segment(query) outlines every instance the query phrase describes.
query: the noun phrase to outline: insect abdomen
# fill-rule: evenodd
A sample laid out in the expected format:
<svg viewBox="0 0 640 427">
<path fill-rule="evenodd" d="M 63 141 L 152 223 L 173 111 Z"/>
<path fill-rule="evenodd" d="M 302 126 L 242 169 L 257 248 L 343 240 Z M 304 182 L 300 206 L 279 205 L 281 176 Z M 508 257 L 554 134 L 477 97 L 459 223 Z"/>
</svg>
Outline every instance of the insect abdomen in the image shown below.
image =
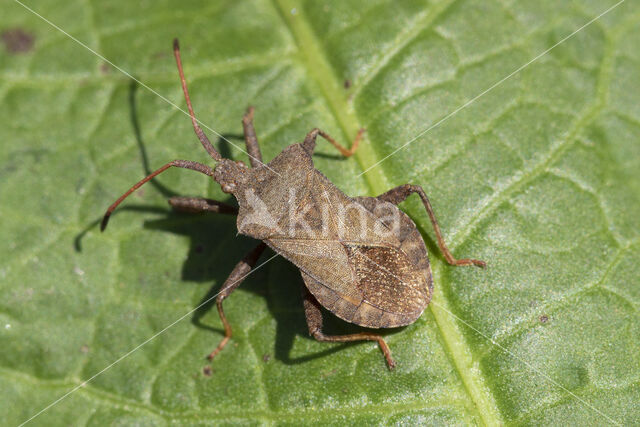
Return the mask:
<svg viewBox="0 0 640 427">
<path fill-rule="evenodd" d="M 322 283 L 302 271 L 303 278 L 309 290 L 323 306 L 342 319 L 362 326 L 375 328 L 404 326 L 411 323 L 420 316 L 430 299 L 430 286 L 421 270 L 415 268 L 406 255 L 398 249 L 380 246 L 361 246 L 345 244 L 345 250 L 348 255 L 349 263 L 355 275 L 352 285 L 358 297 L 342 294 L 341 288 L 332 283 Z"/>
</svg>

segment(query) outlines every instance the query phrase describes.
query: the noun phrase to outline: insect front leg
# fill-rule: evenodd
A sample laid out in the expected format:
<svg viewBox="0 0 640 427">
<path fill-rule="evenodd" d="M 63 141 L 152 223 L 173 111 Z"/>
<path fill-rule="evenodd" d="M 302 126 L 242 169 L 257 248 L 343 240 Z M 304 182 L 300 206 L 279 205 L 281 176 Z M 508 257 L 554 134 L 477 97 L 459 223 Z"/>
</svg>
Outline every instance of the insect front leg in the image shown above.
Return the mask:
<svg viewBox="0 0 640 427">
<path fill-rule="evenodd" d="M 210 361 L 223 349 L 230 339 L 232 335 L 232 330 L 225 316 L 222 303 L 243 281 L 256 264 L 260 256 L 266 247 L 266 244 L 260 243 L 236 265 L 231 273 L 223 285 L 216 299 L 216 303 L 219 314 L 225 330 L 225 336 L 215 349 L 207 356 Z"/>
<path fill-rule="evenodd" d="M 168 200 L 168 202 L 173 208 L 175 210 L 179 212 L 191 213 L 208 212 L 216 213 L 237 215 L 238 211 L 238 208 L 228 204 L 207 198 L 187 197 L 173 197 Z"/>
<path fill-rule="evenodd" d="M 487 264 L 483 261 L 474 259 L 456 259 L 451 253 L 446 245 L 432 207 L 428 198 L 422 187 L 416 185 L 406 184 L 392 189 L 377 197 L 377 199 L 395 204 L 396 205 L 400 203 L 413 193 L 417 193 L 420 197 L 426 209 L 435 232 L 438 244 L 448 263 L 458 266 L 473 265 L 485 268 Z"/>
<path fill-rule="evenodd" d="M 308 290 L 305 285 L 303 288 L 303 302 L 306 319 L 310 334 L 318 341 L 325 342 L 340 342 L 363 341 L 376 341 L 384 355 L 389 368 L 392 369 L 395 367 L 395 362 L 391 356 L 391 352 L 383 337 L 377 334 L 369 333 L 360 333 L 345 335 L 325 335 L 322 331 L 323 321 L 322 319 L 321 306 L 314 296 Z"/>
<path fill-rule="evenodd" d="M 350 149 L 347 149 L 340 144 L 333 138 L 325 132 L 317 128 L 315 128 L 307 134 L 302 145 L 309 154 L 312 155 L 315 148 L 316 140 L 317 136 L 320 135 L 329 142 L 344 156 L 349 157 L 355 153 L 366 129 L 361 128 L 354 139 Z"/>
<path fill-rule="evenodd" d="M 262 157 L 254 126 L 253 121 L 254 111 L 254 107 L 249 106 L 242 119 L 245 141 L 250 161 L 252 167 L 258 167 L 263 164 Z"/>
</svg>

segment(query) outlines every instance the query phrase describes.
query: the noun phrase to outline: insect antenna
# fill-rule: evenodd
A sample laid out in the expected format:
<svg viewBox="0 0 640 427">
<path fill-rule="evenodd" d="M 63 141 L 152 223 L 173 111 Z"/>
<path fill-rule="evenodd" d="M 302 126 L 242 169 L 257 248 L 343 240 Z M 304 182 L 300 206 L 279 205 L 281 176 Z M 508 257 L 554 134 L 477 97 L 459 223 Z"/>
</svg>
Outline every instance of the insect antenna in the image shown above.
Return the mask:
<svg viewBox="0 0 640 427">
<path fill-rule="evenodd" d="M 184 168 L 198 171 L 209 176 L 213 176 L 213 170 L 207 166 L 196 162 L 184 160 L 175 160 L 166 164 L 138 182 L 114 202 L 107 210 L 101 222 L 101 232 L 105 229 L 112 213 L 122 201 L 137 189 L 156 176 L 173 166 L 174 167 Z M 194 112 L 190 99 L 181 61 L 179 43 L 177 37 L 173 43 L 173 47 L 174 53 L 184 94 L 195 133 L 203 146 L 212 158 L 217 161 L 224 160 L 220 154 L 213 146 L 198 124 Z"/>
<path fill-rule="evenodd" d="M 107 210 L 101 222 L 101 232 L 105 229 L 112 213 L 122 201 L 128 197 L 132 193 L 144 184 L 158 175 L 171 167 L 175 167 L 189 169 L 197 171 L 212 177 L 214 175 L 214 171 L 209 167 L 203 164 L 197 162 L 185 160 L 174 160 L 164 165 L 141 180 L 134 185 L 114 202 Z"/>
<path fill-rule="evenodd" d="M 173 48 L 182 86 L 192 123 L 196 134 L 203 146 L 212 158 L 217 161 L 223 160 L 220 154 L 213 146 L 198 124 L 190 99 L 181 61 L 179 42 L 177 38 L 173 42 Z"/>
</svg>

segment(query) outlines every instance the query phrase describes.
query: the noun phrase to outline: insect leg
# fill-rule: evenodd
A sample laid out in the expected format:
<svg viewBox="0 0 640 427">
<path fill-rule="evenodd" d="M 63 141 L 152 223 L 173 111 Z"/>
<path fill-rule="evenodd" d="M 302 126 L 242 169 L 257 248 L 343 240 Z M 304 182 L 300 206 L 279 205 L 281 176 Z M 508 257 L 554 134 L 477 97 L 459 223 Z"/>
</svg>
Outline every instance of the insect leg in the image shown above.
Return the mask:
<svg viewBox="0 0 640 427">
<path fill-rule="evenodd" d="M 208 212 L 237 215 L 238 209 L 231 205 L 211 199 L 191 197 L 173 197 L 168 200 L 168 202 L 176 211 L 190 213 Z"/>
<path fill-rule="evenodd" d="M 384 355 L 389 368 L 392 369 L 395 367 L 395 362 L 391 356 L 391 352 L 383 337 L 377 334 L 369 333 L 360 333 L 345 335 L 325 335 L 322 331 L 322 327 L 323 323 L 320 305 L 316 299 L 308 290 L 305 285 L 303 287 L 303 304 L 309 332 L 316 340 L 323 342 L 339 342 L 362 341 L 376 341 Z"/>
<path fill-rule="evenodd" d="M 266 247 L 266 243 L 260 243 L 236 265 L 231 273 L 223 285 L 216 299 L 216 303 L 219 314 L 225 330 L 225 336 L 215 349 L 207 356 L 210 361 L 223 349 L 230 339 L 232 335 L 232 330 L 225 316 L 222 303 L 224 299 L 230 295 L 241 283 L 255 265 L 260 256 Z"/>
<path fill-rule="evenodd" d="M 176 167 L 194 170 L 200 172 L 209 176 L 213 176 L 214 172 L 210 167 L 200 163 L 186 160 L 175 160 L 166 164 L 138 182 L 113 203 L 107 210 L 101 222 L 101 231 L 104 231 L 108 223 L 111 214 L 124 199 L 144 184 L 158 175 L 171 167 Z"/>
<path fill-rule="evenodd" d="M 396 205 L 402 202 L 412 193 L 417 193 L 420 197 L 426 209 L 436 234 L 438 244 L 448 263 L 458 266 L 473 265 L 485 268 L 486 264 L 484 261 L 473 259 L 457 259 L 452 255 L 447 246 L 442 235 L 441 231 L 430 202 L 422 187 L 416 185 L 406 184 L 392 189 L 377 197 L 379 200 L 389 202 Z"/>
<path fill-rule="evenodd" d="M 315 128 L 307 134 L 303 143 L 303 146 L 307 152 L 312 155 L 315 148 L 316 140 L 317 136 L 320 135 L 334 146 L 343 156 L 348 157 L 354 154 L 360 142 L 365 131 L 365 129 L 361 128 L 354 139 L 350 149 L 346 149 L 333 138 L 325 132 L 317 128 Z"/>
<path fill-rule="evenodd" d="M 262 157 L 253 123 L 254 107 L 249 106 L 242 119 L 244 134 L 247 150 L 252 167 L 258 167 L 263 164 Z"/>
</svg>

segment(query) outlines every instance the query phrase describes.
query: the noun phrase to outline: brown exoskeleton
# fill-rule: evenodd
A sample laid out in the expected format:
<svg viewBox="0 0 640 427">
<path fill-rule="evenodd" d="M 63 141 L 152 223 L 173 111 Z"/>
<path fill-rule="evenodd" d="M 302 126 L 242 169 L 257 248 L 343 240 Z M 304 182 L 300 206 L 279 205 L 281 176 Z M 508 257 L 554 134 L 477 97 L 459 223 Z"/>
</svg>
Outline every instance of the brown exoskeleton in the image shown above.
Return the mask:
<svg viewBox="0 0 640 427">
<path fill-rule="evenodd" d="M 405 184 L 376 197 L 348 197 L 315 168 L 312 158 L 317 136 L 323 136 L 345 156 L 353 155 L 364 131 L 359 132 L 350 149 L 346 149 L 323 131 L 314 128 L 301 143 L 289 146 L 267 164 L 263 163 L 253 124 L 253 108 L 249 107 L 242 121 L 251 168 L 241 162 L 223 158 L 210 142 L 198 124 L 190 100 L 181 62 L 178 41 L 174 39 L 174 51 L 183 90 L 195 132 L 210 156 L 218 163 L 215 169 L 193 161 L 175 160 L 166 164 L 133 186 L 108 208 L 101 225 L 103 231 L 112 212 L 130 194 L 146 182 L 171 167 L 191 169 L 209 176 L 219 183 L 224 192 L 232 194 L 238 202 L 238 208 L 219 202 L 202 198 L 173 197 L 168 201 L 176 210 L 236 214 L 239 233 L 262 241 L 237 265 L 223 285 L 216 299 L 219 314 L 225 329 L 225 337 L 208 357 L 214 358 L 231 338 L 232 330 L 225 317 L 222 303 L 252 269 L 267 246 L 290 261 L 300 269 L 304 282 L 304 309 L 310 333 L 316 340 L 338 342 L 369 340 L 378 342 L 390 368 L 396 366 L 388 346 L 380 335 L 366 332 L 339 336 L 325 335 L 322 331 L 321 305 L 345 321 L 371 328 L 388 328 L 408 325 L 420 317 L 433 295 L 433 281 L 427 252 L 423 239 L 412 220 L 395 206 L 415 192 L 420 196 L 435 230 L 438 244 L 448 262 L 453 265 L 469 265 L 486 266 L 483 261 L 472 259 L 455 259 L 446 246 L 428 198 L 420 186 Z"/>
</svg>

